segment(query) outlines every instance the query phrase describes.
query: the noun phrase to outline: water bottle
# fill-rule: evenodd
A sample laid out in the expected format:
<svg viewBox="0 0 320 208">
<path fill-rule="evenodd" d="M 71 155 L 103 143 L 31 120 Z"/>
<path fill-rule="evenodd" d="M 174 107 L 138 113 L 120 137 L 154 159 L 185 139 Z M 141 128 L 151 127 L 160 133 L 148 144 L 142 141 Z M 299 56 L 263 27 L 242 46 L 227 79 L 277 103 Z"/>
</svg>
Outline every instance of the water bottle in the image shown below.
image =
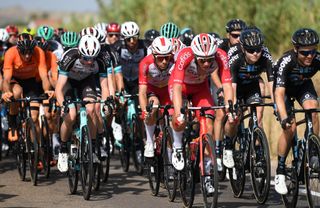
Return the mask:
<svg viewBox="0 0 320 208">
<path fill-rule="evenodd" d="M 77 154 L 77 146 L 75 144 L 71 144 L 70 147 L 70 155 L 74 158 L 76 158 Z"/>
</svg>

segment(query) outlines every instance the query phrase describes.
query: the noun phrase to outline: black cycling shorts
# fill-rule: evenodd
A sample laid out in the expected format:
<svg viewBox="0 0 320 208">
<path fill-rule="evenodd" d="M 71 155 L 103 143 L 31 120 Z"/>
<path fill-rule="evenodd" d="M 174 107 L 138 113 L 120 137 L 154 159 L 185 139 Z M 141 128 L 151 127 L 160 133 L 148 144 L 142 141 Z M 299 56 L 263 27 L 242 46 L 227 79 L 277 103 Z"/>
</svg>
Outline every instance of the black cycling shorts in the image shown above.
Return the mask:
<svg viewBox="0 0 320 208">
<path fill-rule="evenodd" d="M 262 103 L 261 92 L 259 84 L 259 82 L 258 80 L 247 84 L 237 84 L 237 98 L 241 100 L 242 99 L 244 100 L 246 104 L 257 103 Z"/>
<path fill-rule="evenodd" d="M 96 88 L 96 84 L 95 75 L 90 75 L 90 76 L 82 80 L 78 81 L 79 80 L 68 79 L 68 85 L 67 89 L 65 93 L 65 97 L 69 97 L 74 100 L 74 99 L 78 98 L 82 100 L 85 98 L 91 98 L 95 100 L 97 99 Z"/>
<path fill-rule="evenodd" d="M 44 93 L 42 85 L 42 82 L 37 82 L 35 78 L 25 79 L 20 79 L 14 78 L 11 80 L 11 84 L 16 84 L 20 85 L 23 91 L 23 97 L 38 97 L 42 94 Z"/>
</svg>

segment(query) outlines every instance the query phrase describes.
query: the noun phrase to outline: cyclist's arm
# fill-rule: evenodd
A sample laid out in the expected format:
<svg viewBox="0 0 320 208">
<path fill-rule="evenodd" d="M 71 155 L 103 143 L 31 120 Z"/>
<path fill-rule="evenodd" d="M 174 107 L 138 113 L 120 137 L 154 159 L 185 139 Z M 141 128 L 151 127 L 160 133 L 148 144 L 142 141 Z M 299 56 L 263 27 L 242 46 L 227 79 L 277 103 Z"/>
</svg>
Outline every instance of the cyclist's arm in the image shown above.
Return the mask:
<svg viewBox="0 0 320 208">
<path fill-rule="evenodd" d="M 50 90 L 51 89 L 51 85 L 48 78 L 48 75 L 46 63 L 44 51 L 43 52 L 40 48 L 38 51 L 39 55 L 39 63 L 38 68 L 40 77 L 42 81 L 42 85 L 43 89 L 45 92 Z"/>
<path fill-rule="evenodd" d="M 182 106 L 182 85 L 177 83 L 174 83 L 173 86 L 173 92 L 172 99 L 174 107 L 174 111 L 176 115 L 180 115 L 180 111 Z"/>
<path fill-rule="evenodd" d="M 146 111 L 147 101 L 148 103 L 147 98 L 147 85 L 139 84 L 139 104 L 142 111 Z"/>
<path fill-rule="evenodd" d="M 100 80 L 101 92 L 102 100 L 106 100 L 107 98 L 110 94 L 113 96 L 114 96 L 114 90 L 113 93 L 112 95 L 111 93 L 110 87 L 111 88 L 113 89 L 113 87 L 111 83 L 110 85 L 111 81 L 110 83 L 108 79 L 109 75 L 108 77 L 100 77 L 99 80 Z"/>
<path fill-rule="evenodd" d="M 13 72 L 13 56 L 11 54 L 11 49 L 9 52 L 8 50 L 6 54 L 5 52 L 4 60 L 3 73 L 3 92 L 11 92 L 10 88 L 10 84 Z"/>
<path fill-rule="evenodd" d="M 222 84 L 220 79 L 219 76 L 218 70 L 216 70 L 212 73 L 211 74 L 211 78 L 213 83 L 216 87 L 217 88 L 222 88 Z"/>
<path fill-rule="evenodd" d="M 68 76 L 61 74 L 60 74 L 58 78 L 57 85 L 56 83 L 55 93 L 57 100 L 61 107 L 63 104 L 64 98 L 63 89 L 67 82 L 68 78 Z"/>
<path fill-rule="evenodd" d="M 285 105 L 285 87 L 277 87 L 275 90 L 275 94 L 274 94 L 278 112 L 280 116 L 280 120 L 282 120 L 286 118 L 287 118 L 287 113 Z"/>
</svg>

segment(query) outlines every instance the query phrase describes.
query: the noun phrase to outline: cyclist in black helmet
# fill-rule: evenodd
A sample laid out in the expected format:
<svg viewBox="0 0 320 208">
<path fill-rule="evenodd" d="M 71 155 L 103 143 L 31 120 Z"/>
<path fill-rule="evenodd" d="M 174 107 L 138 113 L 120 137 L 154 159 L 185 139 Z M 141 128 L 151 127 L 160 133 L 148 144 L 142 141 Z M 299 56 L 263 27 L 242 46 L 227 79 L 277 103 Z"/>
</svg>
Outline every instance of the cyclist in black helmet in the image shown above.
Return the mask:
<svg viewBox="0 0 320 208">
<path fill-rule="evenodd" d="M 156 37 L 160 36 L 160 32 L 154 29 L 149 29 L 151 30 L 147 30 L 144 34 L 144 39 L 145 47 L 148 48 Z"/>
</svg>

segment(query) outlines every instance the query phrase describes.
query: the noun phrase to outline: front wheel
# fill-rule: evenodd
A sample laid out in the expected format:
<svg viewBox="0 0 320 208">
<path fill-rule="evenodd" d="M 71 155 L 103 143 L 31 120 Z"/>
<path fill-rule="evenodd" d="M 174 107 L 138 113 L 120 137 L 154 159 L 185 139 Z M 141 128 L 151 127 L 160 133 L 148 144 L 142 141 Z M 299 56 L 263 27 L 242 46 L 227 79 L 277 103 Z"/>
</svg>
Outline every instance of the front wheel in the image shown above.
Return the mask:
<svg viewBox="0 0 320 208">
<path fill-rule="evenodd" d="M 319 137 L 313 134 L 308 138 L 308 151 L 306 152 L 305 163 L 305 181 L 307 194 L 308 204 L 309 202 L 309 207 L 320 207 L 320 200 L 319 196 L 320 190 L 320 168 L 319 164 L 320 158 L 320 142 Z"/>
<path fill-rule="evenodd" d="M 33 185 L 35 186 L 37 185 L 37 181 L 38 171 L 37 167 L 39 159 L 39 149 L 38 144 L 36 131 L 34 122 L 30 119 L 27 120 L 26 133 L 26 140 L 27 144 L 28 160 L 31 178 Z"/>
<path fill-rule="evenodd" d="M 81 172 L 80 170 L 81 176 L 82 188 L 83 192 L 83 196 L 85 200 L 89 200 L 91 192 L 92 187 L 93 175 L 93 158 L 92 145 L 92 141 L 90 137 L 90 133 L 88 127 L 86 126 L 81 129 L 81 162 L 80 160 L 81 168 Z"/>
<path fill-rule="evenodd" d="M 73 138 L 72 142 L 71 140 L 70 151 L 70 155 L 68 159 L 68 182 L 70 194 L 75 194 L 77 190 L 78 184 L 78 180 L 80 168 L 79 157 L 79 144 L 77 139 L 75 138 Z"/>
<path fill-rule="evenodd" d="M 250 164 L 251 182 L 256 200 L 260 204 L 264 204 L 267 199 L 269 194 L 271 173 L 270 162 L 269 148 L 266 136 L 264 132 L 261 128 L 255 128 L 252 135 L 252 144 L 250 150 Z"/>
<path fill-rule="evenodd" d="M 299 183 L 297 173 L 295 166 L 294 164 L 291 168 L 286 168 L 286 184 L 288 191 L 289 192 L 285 195 L 281 195 L 283 202 L 285 206 L 291 208 L 296 207 L 299 189 Z"/>
<path fill-rule="evenodd" d="M 137 173 L 140 175 L 144 174 L 143 173 L 143 160 L 144 162 L 143 154 L 144 150 L 143 133 L 142 123 L 138 120 L 140 119 L 134 115 L 133 114 L 132 123 L 132 132 L 133 130 L 132 137 L 133 135 L 132 153 L 133 163 Z"/>
<path fill-rule="evenodd" d="M 49 128 L 47 120 L 44 116 L 41 116 L 41 120 L 42 124 L 41 129 L 41 143 L 42 155 L 42 159 L 44 170 L 44 174 L 46 178 L 49 178 L 50 172 L 50 163 L 52 156 L 52 140 L 51 135 L 49 131 Z"/>
</svg>

